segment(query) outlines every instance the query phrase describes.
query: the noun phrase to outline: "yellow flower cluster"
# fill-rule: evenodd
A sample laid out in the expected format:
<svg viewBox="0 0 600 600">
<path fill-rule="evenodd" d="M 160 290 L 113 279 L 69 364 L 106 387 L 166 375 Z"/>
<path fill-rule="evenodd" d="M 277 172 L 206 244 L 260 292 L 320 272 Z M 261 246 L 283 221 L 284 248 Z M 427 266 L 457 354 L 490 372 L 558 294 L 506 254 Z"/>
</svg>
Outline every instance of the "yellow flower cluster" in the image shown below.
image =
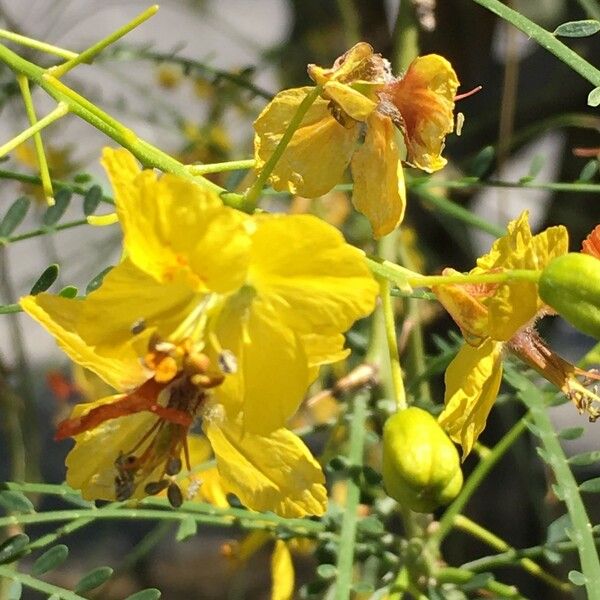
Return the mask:
<svg viewBox="0 0 600 600">
<path fill-rule="evenodd" d="M 126 150 L 106 150 L 102 158 L 115 192 L 116 209 L 123 232 L 125 259 L 107 274 L 101 287 L 81 301 L 44 293 L 23 298 L 20 306 L 50 332 L 74 362 L 94 372 L 118 392 L 113 396 L 77 406 L 70 418 L 59 426 L 57 438 L 74 437 L 76 444 L 67 459 L 67 482 L 89 498 L 135 498 L 166 490 L 173 505 L 183 500 L 177 480 L 183 466 L 191 468 L 188 432 L 198 423 L 212 447 L 223 491 L 234 493 L 249 509 L 270 510 L 289 517 L 323 513 L 327 502 L 322 470 L 300 439 L 285 427 L 287 419 L 296 411 L 319 366 L 345 357 L 343 333 L 358 319 L 373 311 L 377 287 L 358 250 L 346 244 L 337 229 L 309 215 L 247 215 L 224 206 L 218 196 L 190 181 L 141 169 Z"/>
<path fill-rule="evenodd" d="M 505 347 L 523 330 L 545 311 L 545 306 L 538 294 L 537 283 L 528 281 L 514 281 L 504 284 L 484 284 L 446 285 L 433 288 L 437 297 L 459 326 L 467 343 L 463 346 L 446 371 L 445 409 L 439 417 L 439 422 L 447 431 L 452 439 L 462 446 L 464 456 L 468 455 L 483 429 L 498 392 L 502 377 L 502 354 Z M 498 239 L 493 245 L 489 253 L 479 258 L 476 266 L 468 275 L 491 273 L 520 269 L 542 270 L 553 258 L 568 253 L 568 233 L 564 226 L 551 227 L 534 236 L 530 230 L 527 211 L 523 213 L 508 225 L 508 234 Z M 444 269 L 444 275 L 459 274 L 451 269 Z"/>
<path fill-rule="evenodd" d="M 445 136 L 453 130 L 454 100 L 459 83 L 451 64 L 441 56 L 429 55 L 415 58 L 402 78 L 393 78 L 388 63 L 365 42 L 356 45 L 339 58 L 329 70 L 309 64 L 309 77 L 323 89 L 316 101 L 311 105 L 270 176 L 271 183 L 275 189 L 313 198 L 325 194 L 341 181 L 345 170 L 350 165 L 354 183 L 353 202 L 357 210 L 366 215 L 377 238 L 391 232 L 403 219 L 406 201 L 404 178 L 400 159 L 427 172 L 437 171 L 447 163 L 441 156 Z M 266 107 L 255 122 L 255 157 L 257 170 L 262 169 L 275 150 L 300 105 L 313 88 L 303 87 L 281 91 Z M 405 148 L 403 156 L 396 140 L 395 127 L 401 131 Z"/>
</svg>

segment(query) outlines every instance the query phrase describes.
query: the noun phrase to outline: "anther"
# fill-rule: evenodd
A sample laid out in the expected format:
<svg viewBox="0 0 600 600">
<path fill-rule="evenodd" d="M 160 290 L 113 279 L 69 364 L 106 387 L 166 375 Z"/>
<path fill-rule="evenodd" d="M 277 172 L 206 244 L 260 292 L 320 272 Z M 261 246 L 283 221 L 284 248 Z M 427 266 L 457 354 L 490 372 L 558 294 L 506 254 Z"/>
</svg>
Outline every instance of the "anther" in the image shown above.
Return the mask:
<svg viewBox="0 0 600 600">
<path fill-rule="evenodd" d="M 167 475 L 172 476 L 176 475 L 181 471 L 182 467 L 182 462 L 180 458 L 172 456 L 168 459 L 165 471 Z"/>
<path fill-rule="evenodd" d="M 149 482 L 144 488 L 145 494 L 150 495 L 155 495 L 161 492 L 169 486 L 169 481 L 165 479 L 159 481 L 153 482 Z"/>
<path fill-rule="evenodd" d="M 177 484 L 171 483 L 168 487 L 167 493 L 167 497 L 171 506 L 174 508 L 178 508 L 182 505 L 183 501 L 183 496 L 181 491 Z"/>
<path fill-rule="evenodd" d="M 137 320 L 136 320 L 131 326 L 130 330 L 133 335 L 136 335 L 142 333 L 146 328 L 146 324 L 145 319 L 141 318 Z"/>
</svg>

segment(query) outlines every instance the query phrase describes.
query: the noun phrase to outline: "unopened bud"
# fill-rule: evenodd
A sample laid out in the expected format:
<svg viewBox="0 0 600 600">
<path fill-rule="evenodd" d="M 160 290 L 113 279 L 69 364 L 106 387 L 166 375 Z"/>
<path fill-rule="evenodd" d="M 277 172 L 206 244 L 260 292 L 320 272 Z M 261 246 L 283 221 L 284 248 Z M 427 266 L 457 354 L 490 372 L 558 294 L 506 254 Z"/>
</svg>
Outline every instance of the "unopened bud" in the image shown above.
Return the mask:
<svg viewBox="0 0 600 600">
<path fill-rule="evenodd" d="M 570 253 L 558 257 L 551 261 L 542 272 L 539 282 L 539 294 L 541 299 L 575 327 L 583 332 L 600 340 L 600 260 L 593 256 L 581 253 Z"/>
<path fill-rule="evenodd" d="M 389 418 L 384 426 L 383 445 L 383 479 L 387 493 L 405 507 L 417 512 L 430 512 L 454 499 L 460 490 L 463 482 L 459 456 L 455 446 L 432 415 L 419 408 L 411 407 L 397 413 Z"/>
</svg>

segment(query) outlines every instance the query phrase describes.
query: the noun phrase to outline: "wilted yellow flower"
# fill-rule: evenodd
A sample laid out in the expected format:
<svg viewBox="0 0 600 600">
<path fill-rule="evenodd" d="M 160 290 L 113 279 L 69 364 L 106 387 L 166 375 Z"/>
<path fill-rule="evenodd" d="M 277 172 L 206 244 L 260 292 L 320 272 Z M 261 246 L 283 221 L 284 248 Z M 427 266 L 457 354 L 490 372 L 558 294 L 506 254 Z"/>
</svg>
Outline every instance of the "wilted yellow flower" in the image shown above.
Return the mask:
<svg viewBox="0 0 600 600">
<path fill-rule="evenodd" d="M 498 392 L 502 376 L 502 351 L 508 342 L 518 338 L 518 333 L 531 325 L 544 308 L 537 291 L 537 284 L 528 280 L 503 284 L 477 284 L 437 286 L 433 289 L 438 298 L 460 327 L 467 343 L 461 349 L 446 370 L 445 408 L 438 420 L 454 441 L 461 444 L 464 456 L 468 455 L 483 429 Z M 489 253 L 478 259 L 477 265 L 469 274 L 493 273 L 511 269 L 526 269 L 541 270 L 554 258 L 568 252 L 568 234 L 563 226 L 552 227 L 534 236 L 529 227 L 527 210 L 508 225 L 508 234 L 495 242 Z M 446 269 L 443 274 L 457 274 L 452 270 Z"/>
<path fill-rule="evenodd" d="M 124 235 L 126 259 L 110 271 L 100 288 L 81 301 L 44 294 L 22 298 L 20 305 L 55 337 L 71 359 L 94 372 L 122 393 L 75 408 L 72 417 L 59 428 L 58 437 L 75 436 L 76 445 L 67 458 L 67 481 L 89 498 L 138 497 L 172 486 L 171 478 L 188 456 L 187 433 L 197 416 L 215 454 L 223 488 L 254 510 L 272 510 L 287 517 L 323 513 L 326 498 L 321 469 L 299 438 L 283 427 L 295 411 L 318 365 L 343 358 L 343 333 L 356 319 L 372 311 L 377 288 L 358 250 L 347 245 L 337 230 L 311 216 L 259 215 L 254 218 L 223 206 L 218 197 L 195 184 L 170 175 L 157 176 L 153 171 L 142 171 L 128 152 L 106 150 L 103 161 L 114 187 L 117 211 Z"/>
<path fill-rule="evenodd" d="M 353 203 L 370 221 L 376 238 L 391 232 L 401 221 L 404 214 L 406 195 L 400 159 L 429 172 L 442 168 L 446 161 L 440 156 L 446 134 L 453 130 L 454 97 L 459 84 L 456 75 L 449 62 L 440 56 L 430 55 L 415 59 L 403 77 L 397 79 L 392 76 L 387 61 L 374 52 L 369 44 L 359 43 L 337 60 L 330 70 L 309 64 L 308 73 L 315 83 L 323 86 L 323 91 L 307 112 L 273 171 L 269 180 L 275 189 L 309 197 L 322 196 L 341 181 L 346 168 L 350 165 L 354 182 Z M 256 169 L 260 170 L 272 154 L 304 98 L 312 91 L 311 87 L 285 90 L 276 95 L 255 121 L 255 151 Z M 403 158 L 396 143 L 395 125 L 402 132 L 407 153 Z"/>
</svg>

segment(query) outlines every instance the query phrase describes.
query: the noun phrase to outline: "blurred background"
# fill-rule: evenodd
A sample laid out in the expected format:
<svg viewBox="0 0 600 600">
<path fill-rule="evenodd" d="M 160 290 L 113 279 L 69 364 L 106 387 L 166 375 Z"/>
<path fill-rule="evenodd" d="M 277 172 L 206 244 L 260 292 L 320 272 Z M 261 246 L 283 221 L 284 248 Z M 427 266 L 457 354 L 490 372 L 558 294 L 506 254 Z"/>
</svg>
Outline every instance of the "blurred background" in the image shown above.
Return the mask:
<svg viewBox="0 0 600 600">
<path fill-rule="evenodd" d="M 215 162 L 252 157 L 252 122 L 277 90 L 309 84 L 306 64 L 329 65 L 359 38 L 372 44 L 377 52 L 395 61 L 400 3 L 396 0 L 349 1 L 345 0 L 164 0 L 157 15 L 100 55 L 92 65 L 79 65 L 64 81 L 153 144 L 186 162 Z M 481 85 L 482 91 L 458 104 L 466 119 L 461 136 L 449 135 L 445 156 L 450 160 L 434 193 L 471 209 L 488 221 L 502 225 L 528 207 L 534 229 L 562 222 L 569 228 L 573 250 L 600 220 L 600 204 L 592 193 L 476 185 L 455 189 L 442 183 L 476 173 L 502 183 L 533 176 L 535 182 L 598 182 L 598 158 L 577 156 L 573 149 L 600 147 L 600 115 L 586 103 L 590 85 L 537 45 L 470 0 L 419 1 L 421 21 L 418 26 L 421 54 L 436 52 L 451 60 L 461 82 L 460 93 Z M 119 565 L 119 576 L 96 597 L 121 598 L 145 586 L 157 586 L 166 599 L 268 599 L 270 547 L 264 548 L 245 563 L 222 557 L 234 532 L 206 529 L 182 543 L 175 542 L 169 525 L 101 523 L 68 539 L 73 553 L 65 568 L 52 576 L 67 587 L 95 564 Z M 45 332 L 19 315 L 1 315 L 0 320 L 0 407 L 2 411 L 1 478 L 62 482 L 68 443 L 51 442 L 53 424 L 67 414 L 70 403 L 81 397 L 66 359 Z M 49 263 L 61 266 L 57 288 L 72 284 L 84 290 L 89 281 L 120 257 L 118 228 L 74 228 L 19 241 L 0 249 L 0 302 L 9 305 L 26 293 Z M 518 548 L 538 543 L 547 525 L 559 512 L 531 443 L 525 440 L 499 466 L 470 505 L 470 515 Z M 83 50 L 149 6 L 139 1 L 55 0 L 1 0 L 0 27 L 75 51 Z M 490 247 L 492 235 L 465 230 L 464 225 L 439 212 L 424 196 L 411 196 L 401 238 L 425 273 L 435 273 L 450 265 L 459 270 L 471 269 L 475 258 Z M 98 161 L 102 146 L 115 143 L 72 115 L 43 132 L 53 178 L 99 184 L 111 195 Z M 5 171 L 36 174 L 33 145 L 23 144 L 0 167 L 0 215 L 23 194 L 32 199 L 32 207 L 16 234 L 39 229 L 45 210 L 39 188 L 1 174 Z M 345 193 L 311 201 L 273 196 L 267 209 L 315 212 L 342 228 L 349 240 L 371 250 L 368 224 L 353 212 Z M 566 21 L 592 17 L 588 11 L 599 3 L 575 0 L 511 0 L 510 5 L 549 30 Z M 28 126 L 14 73 L 0 65 L 0 139 L 6 141 Z M 543 328 L 555 349 L 576 361 L 592 342 L 552 319 Z M 436 355 L 453 326 L 437 306 L 430 302 L 422 311 L 428 353 Z M 515 405 L 502 405 L 493 414 L 483 441 L 492 445 L 519 414 Z M 457 565 L 488 551 L 458 534 L 448 540 L 448 557 Z M 573 49 L 594 63 L 600 55 L 600 36 L 567 41 Z M 552 598 L 547 588 L 511 572 L 505 578 L 516 582 L 533 598 Z M 296 555 L 299 583 L 310 580 L 314 561 L 308 552 Z M 587 425 L 569 404 L 554 410 L 560 424 Z M 569 451 L 598 448 L 596 429 L 591 425 L 590 433 L 570 444 Z M 15 422 L 21 425 L 26 456 L 16 455 L 10 434 Z M 48 113 L 55 105 L 41 90 L 33 90 L 38 116 Z M 53 59 L 7 42 L 10 47 L 37 64 L 50 65 Z M 245 186 L 244 172 L 217 178 L 230 189 Z M 60 223 L 83 218 L 81 202 L 73 200 Z M 438 403 L 443 397 L 442 378 L 435 379 Z"/>
</svg>

